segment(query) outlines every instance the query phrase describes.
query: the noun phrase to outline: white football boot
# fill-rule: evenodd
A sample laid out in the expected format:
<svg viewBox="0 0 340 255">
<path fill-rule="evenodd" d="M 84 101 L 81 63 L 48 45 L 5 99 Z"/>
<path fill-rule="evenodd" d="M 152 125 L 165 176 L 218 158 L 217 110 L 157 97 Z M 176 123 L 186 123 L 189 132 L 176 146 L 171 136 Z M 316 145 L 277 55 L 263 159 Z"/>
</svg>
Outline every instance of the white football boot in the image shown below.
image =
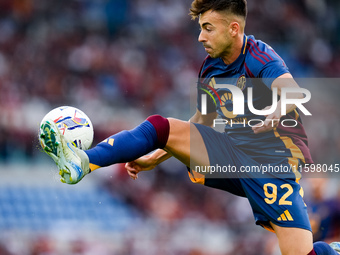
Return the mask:
<svg viewBox="0 0 340 255">
<path fill-rule="evenodd" d="M 56 124 L 51 120 L 46 120 L 41 124 L 39 134 L 39 140 L 41 145 L 43 149 L 55 162 L 59 170 L 59 174 L 63 183 L 71 184 L 75 184 L 79 182 L 84 176 L 90 172 L 89 163 L 89 158 L 85 152 L 75 147 L 71 142 L 67 141 L 64 137 L 60 132 Z"/>
<path fill-rule="evenodd" d="M 340 242 L 333 242 L 329 244 L 332 249 L 333 249 L 340 254 Z"/>
</svg>

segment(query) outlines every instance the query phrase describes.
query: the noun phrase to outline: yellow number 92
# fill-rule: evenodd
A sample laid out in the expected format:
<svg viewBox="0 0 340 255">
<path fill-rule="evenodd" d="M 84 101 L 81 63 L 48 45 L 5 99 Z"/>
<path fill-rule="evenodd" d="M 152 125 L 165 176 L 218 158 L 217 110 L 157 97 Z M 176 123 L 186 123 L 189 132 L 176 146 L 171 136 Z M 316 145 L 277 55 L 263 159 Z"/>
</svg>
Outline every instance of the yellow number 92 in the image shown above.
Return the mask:
<svg viewBox="0 0 340 255">
<path fill-rule="evenodd" d="M 266 198 L 264 199 L 267 204 L 272 204 L 276 202 L 277 198 L 277 187 L 275 184 L 271 183 L 268 183 L 263 186 L 263 187 Z M 282 189 L 287 189 L 287 190 L 283 196 L 281 197 L 279 201 L 279 205 L 292 205 L 292 201 L 287 201 L 286 199 L 293 193 L 293 189 L 291 185 L 289 184 L 283 184 L 279 187 Z"/>
</svg>

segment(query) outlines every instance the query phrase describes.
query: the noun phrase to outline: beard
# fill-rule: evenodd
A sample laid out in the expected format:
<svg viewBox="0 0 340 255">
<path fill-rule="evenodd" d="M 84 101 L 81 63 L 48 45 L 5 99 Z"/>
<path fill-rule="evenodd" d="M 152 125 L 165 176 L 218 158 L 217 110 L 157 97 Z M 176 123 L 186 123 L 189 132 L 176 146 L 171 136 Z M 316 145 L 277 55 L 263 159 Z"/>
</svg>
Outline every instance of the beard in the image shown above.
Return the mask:
<svg viewBox="0 0 340 255">
<path fill-rule="evenodd" d="M 225 44 L 223 48 L 220 47 L 219 50 L 215 48 L 214 49 L 211 45 L 203 43 L 205 50 L 211 58 L 215 58 L 222 57 L 226 55 L 229 55 L 230 53 L 231 48 L 231 44 L 226 45 Z"/>
</svg>

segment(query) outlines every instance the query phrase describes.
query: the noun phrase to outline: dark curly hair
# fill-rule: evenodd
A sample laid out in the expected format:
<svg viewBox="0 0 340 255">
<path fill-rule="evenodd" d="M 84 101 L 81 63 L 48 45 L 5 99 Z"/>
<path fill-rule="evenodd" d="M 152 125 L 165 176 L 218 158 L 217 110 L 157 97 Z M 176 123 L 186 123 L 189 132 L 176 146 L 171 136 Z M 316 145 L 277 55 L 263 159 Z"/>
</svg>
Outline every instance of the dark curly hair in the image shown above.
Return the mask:
<svg viewBox="0 0 340 255">
<path fill-rule="evenodd" d="M 236 15 L 241 16 L 245 19 L 246 19 L 247 13 L 247 1 L 245 0 L 194 0 L 191 5 L 190 12 L 189 14 L 192 18 L 194 20 L 201 14 L 209 10 L 216 11 L 226 11 Z"/>
</svg>

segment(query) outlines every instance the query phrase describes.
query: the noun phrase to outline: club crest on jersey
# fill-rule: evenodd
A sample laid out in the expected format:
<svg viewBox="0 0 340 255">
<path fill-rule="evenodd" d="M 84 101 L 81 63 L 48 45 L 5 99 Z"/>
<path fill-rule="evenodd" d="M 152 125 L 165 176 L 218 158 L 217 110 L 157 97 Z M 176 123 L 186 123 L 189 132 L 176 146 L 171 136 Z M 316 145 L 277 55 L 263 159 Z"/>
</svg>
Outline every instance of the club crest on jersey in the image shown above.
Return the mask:
<svg viewBox="0 0 340 255">
<path fill-rule="evenodd" d="M 238 78 L 236 86 L 242 90 L 243 91 L 245 89 L 246 85 L 246 79 L 245 75 L 242 75 Z"/>
</svg>

